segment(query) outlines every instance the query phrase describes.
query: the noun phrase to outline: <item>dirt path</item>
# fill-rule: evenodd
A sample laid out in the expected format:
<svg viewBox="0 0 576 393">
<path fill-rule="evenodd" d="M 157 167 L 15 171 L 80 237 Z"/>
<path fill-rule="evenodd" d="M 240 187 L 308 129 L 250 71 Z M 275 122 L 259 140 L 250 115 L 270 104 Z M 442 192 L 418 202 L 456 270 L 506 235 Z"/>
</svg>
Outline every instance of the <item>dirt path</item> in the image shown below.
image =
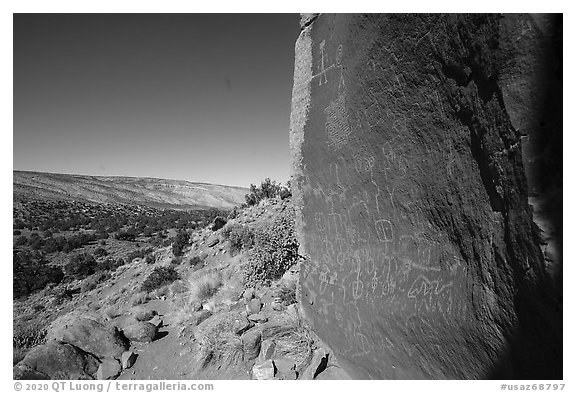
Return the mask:
<svg viewBox="0 0 576 393">
<path fill-rule="evenodd" d="M 130 369 L 124 370 L 117 379 L 122 380 L 152 380 L 195 379 L 193 376 L 197 360 L 195 357 L 194 344 L 183 346 L 179 342 L 177 329 L 174 325 L 170 315 L 171 303 L 167 300 L 153 300 L 143 306 L 147 309 L 156 311 L 163 317 L 164 325 L 159 330 L 159 338 L 151 343 L 134 343 L 130 349 L 138 355 L 135 363 Z"/>
</svg>

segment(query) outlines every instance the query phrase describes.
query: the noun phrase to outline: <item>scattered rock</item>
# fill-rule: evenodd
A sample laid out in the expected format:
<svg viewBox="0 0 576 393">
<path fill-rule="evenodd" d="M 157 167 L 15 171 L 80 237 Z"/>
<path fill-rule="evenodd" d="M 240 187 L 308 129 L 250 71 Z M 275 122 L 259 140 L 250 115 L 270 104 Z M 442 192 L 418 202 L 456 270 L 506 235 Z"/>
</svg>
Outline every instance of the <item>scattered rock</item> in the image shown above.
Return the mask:
<svg viewBox="0 0 576 393">
<path fill-rule="evenodd" d="M 234 321 L 233 331 L 238 335 L 241 335 L 253 326 L 254 326 L 248 319 L 241 317 Z"/>
<path fill-rule="evenodd" d="M 258 358 L 258 363 L 262 363 L 266 360 L 271 359 L 274 357 L 275 347 L 276 349 L 276 342 L 271 339 L 266 339 L 261 342 L 260 352 Z"/>
<path fill-rule="evenodd" d="M 123 329 L 123 333 L 126 338 L 131 341 L 138 342 L 152 342 L 156 336 L 158 330 L 157 326 L 156 326 L 149 322 L 134 321 L 126 325 Z"/>
<path fill-rule="evenodd" d="M 275 377 L 278 379 L 289 380 L 293 380 L 297 379 L 296 366 L 295 361 L 289 358 L 285 357 L 280 357 L 282 358 L 277 358 L 273 359 L 274 364 L 277 370 Z"/>
<path fill-rule="evenodd" d="M 162 318 L 158 315 L 156 315 L 151 319 L 150 318 L 149 322 L 158 328 L 162 327 L 163 326 L 163 322 Z"/>
<path fill-rule="evenodd" d="M 243 293 L 243 297 L 246 302 L 247 302 L 251 301 L 254 297 L 255 293 L 254 288 L 247 288 Z"/>
<path fill-rule="evenodd" d="M 24 379 L 29 377 L 38 378 L 45 375 L 49 379 L 58 379 L 62 380 L 77 379 L 92 379 L 98 369 L 98 360 L 93 356 L 83 352 L 72 345 L 58 342 L 54 340 L 50 340 L 45 344 L 32 348 L 21 361 L 14 368 L 14 379 Z"/>
<path fill-rule="evenodd" d="M 123 353 L 121 358 L 122 366 L 123 369 L 127 369 L 132 367 L 136 360 L 137 356 L 134 352 L 130 351 L 127 351 Z"/>
<path fill-rule="evenodd" d="M 207 246 L 211 248 L 212 247 L 213 247 L 217 244 L 219 243 L 219 238 L 216 238 L 212 239 L 212 240 L 208 242 Z"/>
<path fill-rule="evenodd" d="M 243 347 L 244 359 L 249 361 L 258 357 L 260 352 L 261 346 L 261 332 L 258 330 L 250 330 L 242 335 L 242 343 Z"/>
<path fill-rule="evenodd" d="M 274 379 L 274 377 L 276 370 L 274 363 L 271 358 L 261 363 L 255 365 L 252 369 L 252 379 L 259 380 L 270 380 Z"/>
<path fill-rule="evenodd" d="M 246 306 L 246 310 L 248 315 L 256 314 L 256 313 L 260 312 L 262 305 L 260 299 L 256 298 L 249 301 Z"/>
<path fill-rule="evenodd" d="M 328 362 L 328 354 L 321 347 L 314 352 L 313 357 L 308 367 L 304 371 L 300 379 L 311 380 L 315 378 L 319 374 L 327 368 Z"/>
<path fill-rule="evenodd" d="M 115 359 L 108 359 L 103 360 L 99 367 L 97 371 L 97 379 L 102 380 L 115 379 L 120 373 L 122 369 L 121 364 Z"/>
<path fill-rule="evenodd" d="M 259 323 L 263 323 L 268 322 L 268 318 L 260 313 L 256 313 L 258 314 L 253 314 L 248 316 L 248 319 L 253 322 Z"/>
<path fill-rule="evenodd" d="M 101 323 L 89 318 L 79 316 L 73 313 L 57 319 L 52 324 L 48 330 L 47 337 L 48 340 L 55 340 L 73 345 L 88 353 L 90 353 L 100 359 L 110 357 L 118 359 L 127 348 L 127 343 L 124 341 L 116 328 L 111 326 L 106 326 Z"/>
<path fill-rule="evenodd" d="M 200 310 L 195 313 L 194 318 L 192 322 L 193 325 L 196 326 L 200 324 L 212 316 L 212 312 L 208 310 Z"/>
</svg>

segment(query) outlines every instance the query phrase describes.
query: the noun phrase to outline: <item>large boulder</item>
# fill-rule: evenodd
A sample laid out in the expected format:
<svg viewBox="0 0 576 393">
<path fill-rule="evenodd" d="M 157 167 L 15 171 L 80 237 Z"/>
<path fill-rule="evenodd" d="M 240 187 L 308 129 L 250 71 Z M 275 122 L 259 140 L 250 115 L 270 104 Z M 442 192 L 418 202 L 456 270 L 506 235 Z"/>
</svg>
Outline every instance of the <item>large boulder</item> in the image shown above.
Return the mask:
<svg viewBox="0 0 576 393">
<path fill-rule="evenodd" d="M 309 258 L 301 267 L 299 295 L 306 318 L 320 338 L 331 347 L 338 362 L 353 378 L 472 378 L 495 377 L 562 378 L 562 323 L 561 292 L 546 267 L 530 205 L 520 134 L 514 127 L 520 117 L 511 118 L 508 103 L 514 99 L 512 87 L 504 100 L 499 77 L 510 70 L 507 50 L 525 33 L 532 36 L 542 30 L 530 16 L 504 30 L 505 17 L 498 15 L 462 15 L 325 14 L 303 18 L 302 30 L 297 42 L 291 117 L 292 188 L 301 253 Z M 507 82 L 519 81 L 506 74 Z"/>
<path fill-rule="evenodd" d="M 47 333 L 47 339 L 71 344 L 101 359 L 108 357 L 119 359 L 124 351 L 129 347 L 115 327 L 106 325 L 94 319 L 73 313 L 59 318 L 52 323 Z"/>
<path fill-rule="evenodd" d="M 45 344 L 37 346 L 31 349 L 22 360 L 14 368 L 14 379 L 57 379 L 61 380 L 78 379 L 93 379 L 98 369 L 99 364 L 98 359 L 91 355 L 83 352 L 72 345 L 51 340 Z"/>
<path fill-rule="evenodd" d="M 98 380 L 105 380 L 114 379 L 122 372 L 122 367 L 119 361 L 115 359 L 104 359 L 100 365 L 97 371 L 96 376 Z"/>
<path fill-rule="evenodd" d="M 124 336 L 129 340 L 135 342 L 152 342 L 156 337 L 158 331 L 158 327 L 150 322 L 146 322 L 142 321 L 132 320 L 127 323 L 122 329 Z"/>
</svg>

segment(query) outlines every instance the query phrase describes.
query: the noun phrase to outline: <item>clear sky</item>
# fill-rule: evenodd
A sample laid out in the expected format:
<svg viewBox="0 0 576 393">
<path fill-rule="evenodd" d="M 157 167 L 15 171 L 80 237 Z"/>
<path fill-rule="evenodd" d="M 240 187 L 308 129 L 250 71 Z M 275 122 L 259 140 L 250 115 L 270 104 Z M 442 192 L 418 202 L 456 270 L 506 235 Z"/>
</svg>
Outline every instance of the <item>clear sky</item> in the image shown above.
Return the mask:
<svg viewBox="0 0 576 393">
<path fill-rule="evenodd" d="M 269 177 L 284 182 L 289 179 L 289 121 L 294 59 L 294 44 L 299 34 L 299 17 L 295 14 L 15 14 L 13 49 L 14 102 L 13 161 L 14 169 L 64 173 L 168 178 L 221 184 L 247 186 Z"/>
</svg>

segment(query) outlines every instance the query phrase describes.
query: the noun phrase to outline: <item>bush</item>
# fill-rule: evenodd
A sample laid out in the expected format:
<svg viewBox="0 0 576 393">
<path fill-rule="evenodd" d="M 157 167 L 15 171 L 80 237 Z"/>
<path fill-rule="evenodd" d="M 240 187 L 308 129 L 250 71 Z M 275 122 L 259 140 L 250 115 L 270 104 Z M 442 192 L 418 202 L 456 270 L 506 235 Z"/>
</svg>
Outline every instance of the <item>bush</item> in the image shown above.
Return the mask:
<svg viewBox="0 0 576 393">
<path fill-rule="evenodd" d="M 15 241 L 15 246 L 19 246 L 26 245 L 28 240 L 27 240 L 26 236 L 22 235 L 18 237 L 17 237 Z"/>
<path fill-rule="evenodd" d="M 223 284 L 221 275 L 218 273 L 209 273 L 200 277 L 189 280 L 190 300 L 194 301 L 198 301 L 201 303 L 203 303 L 215 295 Z"/>
<path fill-rule="evenodd" d="M 59 284 L 64 277 L 62 269 L 58 267 L 48 266 L 46 262 L 41 255 L 25 252 L 15 252 L 13 258 L 13 296 L 16 298 L 27 295 L 36 290 L 41 289 L 50 283 Z"/>
<path fill-rule="evenodd" d="M 117 240 L 130 241 L 132 242 L 135 241 L 136 237 L 136 233 L 133 232 L 129 230 L 127 231 L 119 231 L 115 236 Z"/>
<path fill-rule="evenodd" d="M 212 227 L 212 231 L 216 231 L 222 228 L 227 222 L 228 221 L 224 218 L 219 216 L 214 219 Z"/>
<path fill-rule="evenodd" d="M 203 259 L 197 255 L 190 258 L 189 263 L 191 266 L 195 266 L 203 262 Z"/>
<path fill-rule="evenodd" d="M 154 255 L 152 254 L 148 254 L 146 257 L 145 262 L 148 264 L 154 264 L 156 261 L 156 259 Z"/>
<path fill-rule="evenodd" d="M 148 277 L 144 281 L 141 287 L 141 291 L 149 292 L 171 283 L 179 278 L 179 273 L 171 266 L 166 267 L 156 267 Z"/>
<path fill-rule="evenodd" d="M 177 235 L 175 240 L 172 245 L 172 249 L 174 256 L 178 257 L 183 255 L 183 248 L 187 246 L 190 236 L 189 234 L 183 231 L 179 231 Z"/>
<path fill-rule="evenodd" d="M 288 209 L 264 229 L 256 231 L 254 235 L 254 245 L 249 253 L 249 260 L 248 264 L 244 266 L 244 272 L 245 282 L 248 287 L 253 286 L 257 283 L 269 284 L 273 280 L 280 278 L 287 270 L 297 262 L 299 258 L 298 251 L 298 242 L 295 235 L 294 226 L 294 213 L 292 209 Z"/>
<path fill-rule="evenodd" d="M 71 257 L 69 262 L 64 266 L 64 273 L 68 276 L 76 278 L 83 278 L 88 276 L 96 272 L 96 262 L 93 256 L 85 253 L 81 253 L 83 254 L 78 254 Z"/>
<path fill-rule="evenodd" d="M 239 252 L 242 250 L 251 248 L 254 242 L 254 234 L 253 230 L 249 227 L 236 223 L 231 223 L 223 228 L 222 233 L 224 239 L 230 241 L 230 252 L 235 253 Z"/>
<path fill-rule="evenodd" d="M 98 247 L 94 252 L 93 254 L 96 258 L 103 257 L 108 255 L 108 253 L 104 248 L 100 247 Z"/>
<path fill-rule="evenodd" d="M 250 192 L 245 195 L 245 199 L 248 206 L 254 205 L 258 204 L 261 200 L 269 198 L 273 198 L 280 194 L 279 193 L 282 186 L 269 178 L 266 178 L 259 187 L 258 187 L 253 184 L 250 185 Z"/>
</svg>

